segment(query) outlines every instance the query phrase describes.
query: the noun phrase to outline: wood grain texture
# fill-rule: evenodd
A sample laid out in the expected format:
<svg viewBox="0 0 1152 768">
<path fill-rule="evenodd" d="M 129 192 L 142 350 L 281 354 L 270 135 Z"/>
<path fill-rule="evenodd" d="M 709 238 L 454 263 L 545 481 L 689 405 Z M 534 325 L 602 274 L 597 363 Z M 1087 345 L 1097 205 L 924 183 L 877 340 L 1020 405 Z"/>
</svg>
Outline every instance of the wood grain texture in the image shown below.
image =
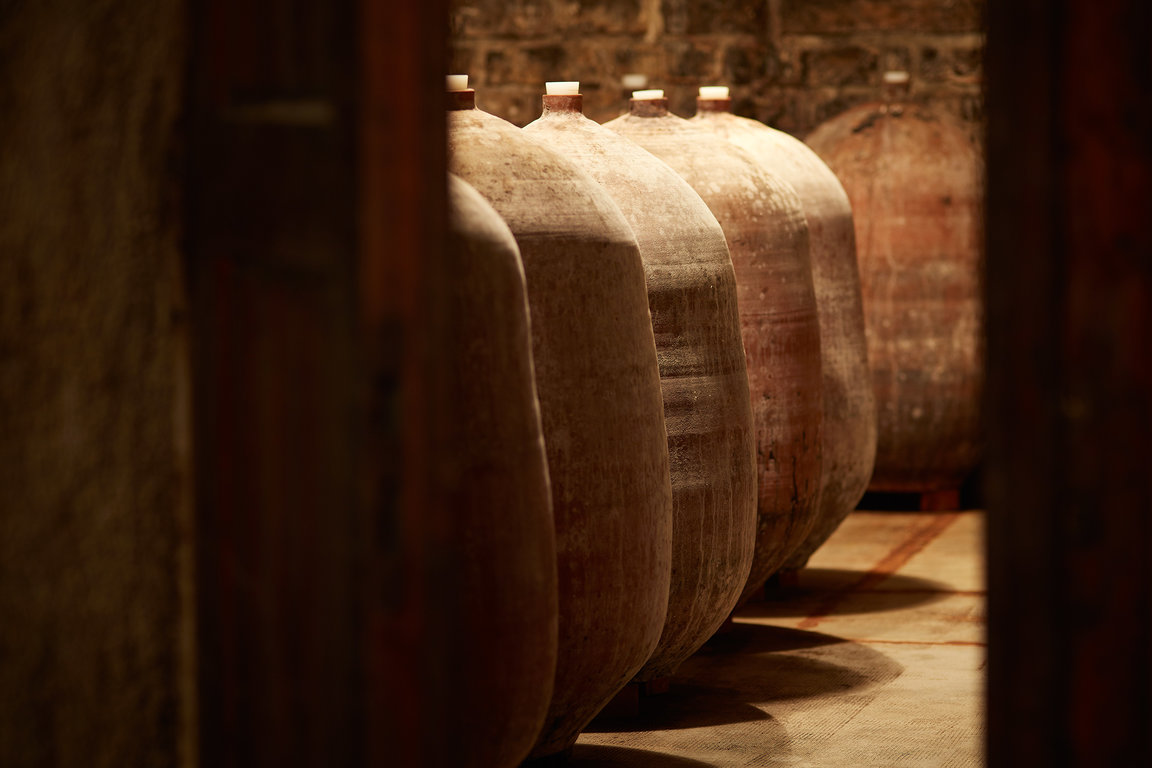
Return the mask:
<svg viewBox="0 0 1152 768">
<path fill-rule="evenodd" d="M 1097 766 L 1146 764 L 1152 759 L 1148 724 L 1152 718 L 1152 575 L 1150 568 L 1152 481 L 1148 435 L 1152 429 L 1152 272 L 1147 254 L 1152 253 L 1152 114 L 1147 97 L 1152 70 L 1146 42 L 1152 14 L 1145 3 L 1121 0 L 1093 3 L 1071 0 L 1055 6 L 1037 2 L 989 5 L 988 105 L 989 509 L 989 766 Z"/>
<path fill-rule="evenodd" d="M 352 69 L 351 52 L 337 47 L 350 38 L 352 6 L 206 2 L 196 5 L 189 114 L 188 259 L 196 337 L 195 351 L 201 760 L 217 766 L 316 765 L 323 759 L 357 765 L 364 757 L 362 696 L 356 678 L 365 662 L 358 642 L 364 619 L 356 573 L 365 565 L 355 471 L 357 448 L 350 427 L 358 419 L 356 260 L 354 128 L 350 113 L 352 91 L 342 81 Z"/>
</svg>

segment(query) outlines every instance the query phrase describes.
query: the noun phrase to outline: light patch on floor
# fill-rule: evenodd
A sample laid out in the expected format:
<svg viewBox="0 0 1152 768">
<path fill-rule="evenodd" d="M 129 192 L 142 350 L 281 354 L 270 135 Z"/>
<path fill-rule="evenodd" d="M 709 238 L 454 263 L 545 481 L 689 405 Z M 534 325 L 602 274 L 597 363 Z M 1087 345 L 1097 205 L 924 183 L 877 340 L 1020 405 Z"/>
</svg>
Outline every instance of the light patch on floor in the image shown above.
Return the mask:
<svg viewBox="0 0 1152 768">
<path fill-rule="evenodd" d="M 851 515 L 799 576 L 798 584 L 767 601 L 744 607 L 730 626 L 681 667 L 668 694 L 643 699 L 639 717 L 596 721 L 578 742 L 569 765 L 575 768 L 745 768 L 751 766 L 815 768 L 957 768 L 982 765 L 983 723 L 981 709 L 985 647 L 982 513 L 902 513 L 858 512 Z"/>
</svg>

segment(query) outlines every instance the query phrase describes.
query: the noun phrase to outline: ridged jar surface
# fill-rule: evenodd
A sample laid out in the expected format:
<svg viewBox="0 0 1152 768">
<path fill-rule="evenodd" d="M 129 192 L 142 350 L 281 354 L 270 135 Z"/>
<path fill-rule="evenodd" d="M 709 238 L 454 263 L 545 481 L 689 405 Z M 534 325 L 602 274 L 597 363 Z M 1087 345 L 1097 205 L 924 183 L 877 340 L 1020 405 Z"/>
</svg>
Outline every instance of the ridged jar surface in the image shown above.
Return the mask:
<svg viewBox="0 0 1152 768">
<path fill-rule="evenodd" d="M 463 180 L 449 177 L 450 223 L 448 294 L 450 348 L 440 350 L 450 363 L 455 443 L 442 453 L 442 473 L 452 491 L 450 509 L 454 519 L 446 529 L 451 555 L 445 563 L 459 585 L 456 604 L 446 607 L 455 653 L 443 660 L 452 689 L 440 693 L 450 720 L 440 728 L 454 736 L 439 753 L 453 765 L 480 768 L 514 766 L 525 758 L 541 730 L 551 697 L 556 664 L 557 622 L 556 560 L 551 496 L 533 371 L 528 306 L 519 254 L 512 234 L 492 207 Z"/>
<path fill-rule="evenodd" d="M 563 157 L 535 141 L 509 123 L 475 109 L 448 111 L 449 168 L 477 188 L 508 223 L 521 250 L 529 299 L 534 359 L 556 524 L 560 618 L 556 683 L 545 727 L 532 755 L 541 756 L 567 749 L 591 719 L 641 668 L 658 641 L 666 612 L 671 552 L 671 495 L 659 376 L 641 261 L 634 236 L 615 204 L 594 181 Z"/>
<path fill-rule="evenodd" d="M 798 194 L 809 228 L 810 253 L 821 338 L 823 390 L 822 466 L 817 511 L 811 532 L 787 560 L 788 567 L 803 567 L 813 552 L 825 542 L 862 498 L 872 474 L 877 444 L 876 406 L 868 360 L 852 210 L 845 190 L 827 165 L 804 143 L 790 135 L 754 120 L 723 111 L 701 109 L 691 122 L 738 145 L 771 172 L 788 182 Z"/>
<path fill-rule="evenodd" d="M 605 124 L 668 163 L 703 198 L 723 228 L 734 266 L 757 444 L 758 486 L 758 524 L 753 564 L 744 589 L 745 599 L 755 593 L 809 534 L 814 520 L 821 467 L 822 386 L 819 328 L 811 272 L 807 226 L 796 194 L 786 183 L 768 174 L 740 148 L 671 114 L 648 117 L 629 114 Z"/>
<path fill-rule="evenodd" d="M 913 106 L 871 104 L 855 108 L 819 126 L 806 140 L 842 181 L 853 206 L 869 354 L 878 409 L 878 444 L 872 491 L 922 492 L 957 489 L 979 461 L 979 401 L 982 382 L 982 329 L 980 243 L 982 195 L 977 152 L 964 131 L 944 118 Z"/>
<path fill-rule="evenodd" d="M 670 458 L 673 519 L 672 576 L 666 622 L 657 649 L 636 677 L 641 681 L 667 676 L 714 633 L 734 607 L 751 567 L 756 520 L 755 447 L 733 269 L 722 229 L 704 202 L 675 171 L 636 144 L 584 117 L 578 110 L 549 110 L 546 96 L 544 116 L 524 129 L 575 161 L 614 198 L 636 235 L 646 274 L 649 304 L 659 360 Z"/>
</svg>

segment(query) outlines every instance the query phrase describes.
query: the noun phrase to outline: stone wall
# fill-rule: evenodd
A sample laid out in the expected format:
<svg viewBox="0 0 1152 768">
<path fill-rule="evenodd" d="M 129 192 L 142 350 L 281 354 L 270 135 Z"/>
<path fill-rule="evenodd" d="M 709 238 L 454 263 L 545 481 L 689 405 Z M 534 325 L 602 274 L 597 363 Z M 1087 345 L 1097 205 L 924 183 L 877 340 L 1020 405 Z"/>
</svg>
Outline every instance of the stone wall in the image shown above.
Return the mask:
<svg viewBox="0 0 1152 768">
<path fill-rule="evenodd" d="M 801 136 L 829 117 L 880 94 L 883 71 L 904 68 L 912 74 L 912 96 L 962 118 L 977 130 L 981 122 L 982 0 L 452 0 L 453 70 L 471 74 L 480 107 L 521 125 L 536 118 L 545 80 L 581 80 L 586 114 L 600 122 L 618 115 L 627 102 L 621 78 L 626 73 L 646 73 L 650 87 L 667 89 L 673 111 L 686 117 L 694 112 L 695 87 L 705 84 L 730 85 L 736 111 Z"/>
<path fill-rule="evenodd" d="M 178 197 L 173 174 L 174 127 L 181 96 L 184 8 L 181 0 L 137 4 L 128 0 L 46 0 L 34 3 L 6 3 L 0 13 L 0 354 L 0 766 L 169 766 L 193 764 L 190 501 L 187 355 L 179 253 Z"/>
</svg>

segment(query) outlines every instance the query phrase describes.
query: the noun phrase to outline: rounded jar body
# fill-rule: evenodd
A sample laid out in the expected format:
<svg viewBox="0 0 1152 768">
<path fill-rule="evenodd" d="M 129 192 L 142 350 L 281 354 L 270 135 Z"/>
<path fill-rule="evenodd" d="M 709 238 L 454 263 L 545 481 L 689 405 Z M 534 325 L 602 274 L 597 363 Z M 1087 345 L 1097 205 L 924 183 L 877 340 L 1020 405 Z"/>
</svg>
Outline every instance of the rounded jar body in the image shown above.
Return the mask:
<svg viewBox="0 0 1152 768">
<path fill-rule="evenodd" d="M 508 223 L 522 254 L 530 312 L 533 354 L 555 517 L 559 595 L 559 646 L 553 698 L 542 734 L 530 756 L 539 757 L 568 749 L 588 722 L 639 670 L 655 646 L 664 622 L 670 573 L 671 509 L 667 448 L 655 346 L 648 313 L 643 268 L 634 236 L 611 198 L 572 163 L 507 122 L 472 107 L 448 110 L 449 168 L 477 188 Z"/>
<path fill-rule="evenodd" d="M 622 136 L 582 116 L 577 97 L 544 96 L 544 115 L 524 129 L 580 164 L 616 201 L 636 236 L 645 270 L 649 305 L 659 361 L 670 458 L 673 520 L 672 574 L 667 615 L 659 644 L 636 679 L 642 681 L 667 676 L 718 629 L 734 606 L 750 569 L 756 519 L 755 446 L 732 263 L 721 226 L 698 194 L 668 165 Z"/>
</svg>

